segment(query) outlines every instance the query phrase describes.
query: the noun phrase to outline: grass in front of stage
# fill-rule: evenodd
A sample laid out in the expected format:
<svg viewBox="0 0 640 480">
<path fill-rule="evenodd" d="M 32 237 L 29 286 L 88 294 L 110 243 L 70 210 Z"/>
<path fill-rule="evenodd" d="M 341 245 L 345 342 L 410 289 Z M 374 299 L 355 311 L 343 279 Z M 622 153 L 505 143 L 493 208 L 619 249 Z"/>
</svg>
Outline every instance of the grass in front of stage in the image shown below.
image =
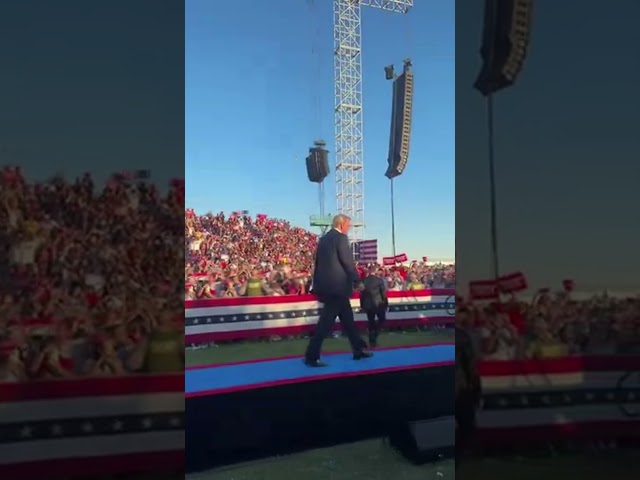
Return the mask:
<svg viewBox="0 0 640 480">
<path fill-rule="evenodd" d="M 438 480 L 455 479 L 453 461 L 445 461 L 419 466 L 415 466 L 411 464 L 380 439 L 376 439 L 304 452 L 242 465 L 229 467 L 198 474 L 189 475 L 187 479 L 200 480 L 298 480 L 302 479 L 311 480 Z"/>
<path fill-rule="evenodd" d="M 412 466 L 379 439 L 358 443 L 316 450 L 187 476 L 188 479 L 203 480 L 297 480 L 304 478 L 311 480 L 386 480 L 391 478 L 401 480 L 441 480 L 454 479 L 456 471 L 452 460 L 420 466 Z M 596 451 L 589 453 L 555 454 L 509 457 L 472 458 L 464 461 L 457 472 L 460 479 L 477 480 L 538 480 L 542 478 L 579 478 L 583 480 L 591 480 L 632 478 L 627 473 L 640 469 L 640 457 L 637 450 L 616 449 L 609 451 Z"/>
<path fill-rule="evenodd" d="M 606 450 L 592 449 L 588 451 L 570 453 L 566 452 L 552 452 L 548 451 L 544 454 L 535 453 L 509 457 L 505 456 L 481 458 L 473 458 L 463 462 L 458 468 L 457 472 L 460 479 L 471 480 L 511 480 L 515 478 L 519 480 L 539 480 L 545 478 L 578 478 L 582 480 L 598 480 L 607 479 L 614 480 L 632 478 L 629 472 L 640 470 L 640 456 L 637 449 L 614 449 Z"/>
<path fill-rule="evenodd" d="M 277 341 L 272 341 L 263 339 L 255 340 L 246 340 L 224 343 L 205 348 L 195 349 L 188 349 L 186 353 L 186 366 L 207 365 L 300 355 L 303 355 L 308 342 L 308 338 L 300 338 L 290 339 L 284 338 Z M 382 333 L 379 340 L 379 347 L 398 347 L 451 341 L 455 340 L 453 329 L 439 329 L 435 330 L 402 332 L 398 331 Z M 339 337 L 326 339 L 322 349 L 326 353 L 340 351 L 349 351 L 349 344 L 346 337 Z"/>
</svg>

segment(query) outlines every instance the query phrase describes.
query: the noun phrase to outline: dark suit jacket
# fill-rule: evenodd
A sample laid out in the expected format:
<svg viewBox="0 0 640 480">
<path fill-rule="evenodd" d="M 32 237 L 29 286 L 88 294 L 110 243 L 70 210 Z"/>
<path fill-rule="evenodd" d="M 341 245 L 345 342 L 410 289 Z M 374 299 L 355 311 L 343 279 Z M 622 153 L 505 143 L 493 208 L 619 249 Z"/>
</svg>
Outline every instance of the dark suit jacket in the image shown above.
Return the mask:
<svg viewBox="0 0 640 480">
<path fill-rule="evenodd" d="M 364 311 L 377 310 L 384 306 L 386 306 L 388 302 L 386 292 L 384 280 L 377 276 L 373 275 L 369 275 L 363 280 L 364 288 L 360 293 L 360 306 Z"/>
<path fill-rule="evenodd" d="M 316 294 L 321 300 L 328 297 L 349 297 L 353 294 L 355 282 L 359 281 L 359 276 L 355 266 L 353 255 L 347 236 L 334 229 L 332 229 L 320 238 L 317 249 L 314 269 L 312 293 Z"/>
</svg>

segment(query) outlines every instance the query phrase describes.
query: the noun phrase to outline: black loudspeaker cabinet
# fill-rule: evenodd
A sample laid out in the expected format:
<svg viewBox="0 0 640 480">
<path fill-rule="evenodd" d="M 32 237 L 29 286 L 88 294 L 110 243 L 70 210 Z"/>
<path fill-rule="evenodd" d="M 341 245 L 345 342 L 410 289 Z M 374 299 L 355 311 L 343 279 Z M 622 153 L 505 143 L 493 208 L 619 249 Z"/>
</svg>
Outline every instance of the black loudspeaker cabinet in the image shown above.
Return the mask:
<svg viewBox="0 0 640 480">
<path fill-rule="evenodd" d="M 414 81 L 414 77 L 412 72 L 406 71 L 395 80 L 393 86 L 392 118 L 391 123 L 389 148 L 388 167 L 385 175 L 390 179 L 400 175 L 404 172 L 408 161 L 411 134 Z"/>
<path fill-rule="evenodd" d="M 455 456 L 455 418 L 451 415 L 422 421 L 405 423 L 398 425 L 390 432 L 389 439 L 390 445 L 397 450 L 406 458 L 413 463 L 419 465 Z"/>
<path fill-rule="evenodd" d="M 309 155 L 306 159 L 306 163 L 307 173 L 309 181 L 316 183 L 321 183 L 329 174 L 328 151 L 321 148 L 310 148 Z"/>
</svg>

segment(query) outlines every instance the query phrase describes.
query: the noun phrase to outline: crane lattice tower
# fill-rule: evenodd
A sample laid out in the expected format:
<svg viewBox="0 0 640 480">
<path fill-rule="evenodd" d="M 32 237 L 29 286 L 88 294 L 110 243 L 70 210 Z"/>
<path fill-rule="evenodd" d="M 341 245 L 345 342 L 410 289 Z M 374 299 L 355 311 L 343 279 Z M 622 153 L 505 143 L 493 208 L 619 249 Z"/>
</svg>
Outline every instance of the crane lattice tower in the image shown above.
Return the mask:
<svg viewBox="0 0 640 480">
<path fill-rule="evenodd" d="M 371 7 L 397 13 L 407 13 L 413 5 L 413 0 L 334 0 L 334 65 L 335 97 L 335 160 L 336 210 L 352 218 L 351 241 L 364 240 L 364 195 L 363 122 L 362 81 L 361 7 Z"/>
</svg>

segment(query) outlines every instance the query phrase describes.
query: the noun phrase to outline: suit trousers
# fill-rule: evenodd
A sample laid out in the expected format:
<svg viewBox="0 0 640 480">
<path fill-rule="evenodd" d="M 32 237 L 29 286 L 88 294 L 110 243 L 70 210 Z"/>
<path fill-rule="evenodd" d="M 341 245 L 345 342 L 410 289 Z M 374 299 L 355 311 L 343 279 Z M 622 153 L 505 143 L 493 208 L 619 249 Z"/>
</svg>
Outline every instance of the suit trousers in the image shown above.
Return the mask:
<svg viewBox="0 0 640 480">
<path fill-rule="evenodd" d="M 310 361 L 314 361 L 319 359 L 323 342 L 331 330 L 337 316 L 342 326 L 343 330 L 347 335 L 353 352 L 357 354 L 368 347 L 357 331 L 354 320 L 354 316 L 349 297 L 332 297 L 330 298 L 319 298 L 324 305 L 320 312 L 320 316 L 313 335 L 310 340 L 306 351 L 305 358 Z"/>
<path fill-rule="evenodd" d="M 370 339 L 374 340 L 379 336 L 380 330 L 382 326 L 386 320 L 386 306 L 383 305 L 377 308 L 366 310 L 366 312 L 368 323 L 368 327 L 369 335 Z M 377 316 L 377 322 L 375 321 Z"/>
</svg>

